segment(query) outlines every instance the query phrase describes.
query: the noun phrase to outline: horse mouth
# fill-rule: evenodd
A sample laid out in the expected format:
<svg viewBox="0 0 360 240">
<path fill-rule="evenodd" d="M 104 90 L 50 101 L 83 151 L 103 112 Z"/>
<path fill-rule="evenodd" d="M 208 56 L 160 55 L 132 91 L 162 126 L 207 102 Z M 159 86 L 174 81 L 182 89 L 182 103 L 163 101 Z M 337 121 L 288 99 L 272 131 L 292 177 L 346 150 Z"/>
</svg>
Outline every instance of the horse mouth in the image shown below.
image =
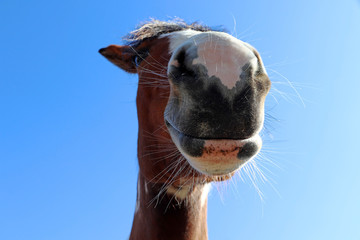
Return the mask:
<svg viewBox="0 0 360 240">
<path fill-rule="evenodd" d="M 188 135 L 180 131 L 166 119 L 165 120 L 166 125 L 170 133 L 171 138 L 179 150 L 193 168 L 206 175 L 213 176 L 218 176 L 230 174 L 241 168 L 244 164 L 255 156 L 260 150 L 262 143 L 260 136 L 258 134 L 246 139 L 236 139 L 200 138 Z"/>
</svg>

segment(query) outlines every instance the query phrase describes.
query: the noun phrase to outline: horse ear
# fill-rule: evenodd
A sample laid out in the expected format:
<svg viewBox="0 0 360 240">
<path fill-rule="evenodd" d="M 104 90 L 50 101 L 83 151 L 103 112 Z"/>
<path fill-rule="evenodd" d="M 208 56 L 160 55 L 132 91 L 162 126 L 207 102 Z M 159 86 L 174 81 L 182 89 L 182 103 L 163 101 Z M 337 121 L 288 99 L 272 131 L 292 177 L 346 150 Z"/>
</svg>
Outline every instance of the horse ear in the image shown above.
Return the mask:
<svg viewBox="0 0 360 240">
<path fill-rule="evenodd" d="M 111 45 L 103 49 L 102 47 L 98 52 L 114 64 L 127 72 L 132 73 L 136 73 L 136 68 L 135 64 L 133 60 L 136 54 L 132 47 L 126 45 L 122 46 L 115 45 Z"/>
</svg>

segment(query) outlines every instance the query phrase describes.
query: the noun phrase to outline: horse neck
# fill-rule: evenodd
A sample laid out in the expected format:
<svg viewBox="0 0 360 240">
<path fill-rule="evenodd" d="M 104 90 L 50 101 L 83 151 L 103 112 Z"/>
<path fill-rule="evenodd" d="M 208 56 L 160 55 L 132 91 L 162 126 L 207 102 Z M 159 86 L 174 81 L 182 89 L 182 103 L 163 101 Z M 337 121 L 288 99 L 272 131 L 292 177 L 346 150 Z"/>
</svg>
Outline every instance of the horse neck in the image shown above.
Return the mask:
<svg viewBox="0 0 360 240">
<path fill-rule="evenodd" d="M 150 87 L 146 83 L 146 79 L 152 79 L 159 78 L 159 76 L 152 76 L 148 70 L 139 75 L 139 82 L 145 81 L 145 84 L 139 84 L 137 96 L 138 119 L 139 123 L 138 147 L 139 171 L 136 208 L 130 238 L 130 240 L 141 240 L 145 239 L 150 240 L 207 240 L 207 195 L 209 188 L 209 184 L 195 184 L 189 188 L 185 187 L 181 189 L 175 187 L 175 183 L 164 172 L 174 160 L 168 157 L 174 155 L 170 152 L 175 148 L 167 131 L 163 131 L 166 128 L 163 115 L 166 105 L 170 86 L 167 91 L 164 85 L 168 84 L 166 76 L 158 82 L 162 84 L 159 88 Z M 166 66 L 170 56 L 158 57 L 160 64 Z M 165 47 L 154 48 L 164 52 Z M 153 53 L 154 57 L 162 54 Z M 165 185 L 169 182 L 174 183 L 173 185 Z M 182 173 L 177 174 L 178 178 Z"/>
<path fill-rule="evenodd" d="M 208 239 L 207 230 L 207 223 L 206 219 L 207 213 L 207 201 L 208 185 L 197 185 L 193 188 L 184 201 L 180 201 L 173 195 L 167 193 L 159 194 L 162 186 L 150 183 L 144 178 L 140 171 L 138 180 L 137 197 L 136 209 L 131 232 L 130 240 L 140 240 L 144 239 L 153 240 L 169 239 L 176 240 L 204 240 Z"/>
</svg>

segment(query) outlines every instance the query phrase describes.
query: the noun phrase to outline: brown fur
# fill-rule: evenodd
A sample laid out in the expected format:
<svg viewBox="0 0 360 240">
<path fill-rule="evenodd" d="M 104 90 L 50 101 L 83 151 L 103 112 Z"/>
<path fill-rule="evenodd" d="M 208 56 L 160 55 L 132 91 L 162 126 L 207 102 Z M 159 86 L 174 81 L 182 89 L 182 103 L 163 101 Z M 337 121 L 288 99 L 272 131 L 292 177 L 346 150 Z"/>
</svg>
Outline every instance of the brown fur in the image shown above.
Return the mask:
<svg viewBox="0 0 360 240">
<path fill-rule="evenodd" d="M 126 46 L 116 46 L 112 45 L 100 52 L 113 63 L 128 72 L 133 73 L 134 65 L 129 61 L 139 49 L 149 48 L 149 57 L 141 63 L 137 70 L 139 77 L 139 83 L 136 100 L 138 111 L 139 130 L 138 139 L 138 157 L 140 169 L 139 177 L 140 185 L 140 202 L 139 211 L 135 214 L 130 240 L 181 239 L 207 239 L 206 212 L 206 203 L 200 210 L 199 201 L 195 201 L 201 193 L 202 184 L 194 188 L 188 199 L 193 204 L 187 204 L 167 195 L 164 186 L 171 181 L 173 185 L 181 185 L 187 180 L 192 180 L 194 176 L 200 183 L 210 182 L 212 179 L 193 170 L 187 161 L 183 161 L 173 170 L 166 172 L 168 167 L 178 160 L 179 155 L 168 157 L 171 152 L 177 152 L 176 146 L 172 143 L 171 138 L 165 126 L 163 114 L 167 103 L 170 87 L 166 75 L 167 64 L 170 58 L 168 51 L 169 42 L 167 38 L 146 40 L 131 50 Z M 148 184 L 149 192 L 145 192 L 144 183 Z M 183 170 L 175 177 L 174 171 Z"/>
</svg>

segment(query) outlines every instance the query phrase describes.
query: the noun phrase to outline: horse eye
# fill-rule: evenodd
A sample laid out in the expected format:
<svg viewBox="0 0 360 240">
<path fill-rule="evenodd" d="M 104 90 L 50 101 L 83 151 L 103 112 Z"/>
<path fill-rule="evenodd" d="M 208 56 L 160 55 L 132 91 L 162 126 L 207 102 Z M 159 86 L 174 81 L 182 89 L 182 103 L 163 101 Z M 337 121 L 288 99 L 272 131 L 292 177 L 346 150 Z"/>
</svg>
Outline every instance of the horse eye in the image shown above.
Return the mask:
<svg viewBox="0 0 360 240">
<path fill-rule="evenodd" d="M 135 56 L 133 62 L 134 60 L 134 62 L 136 66 L 137 67 L 138 67 L 143 59 L 139 56 Z"/>
<path fill-rule="evenodd" d="M 148 55 L 149 54 L 148 51 L 141 51 L 139 52 L 134 56 L 133 61 L 137 68 L 140 64 Z"/>
</svg>

